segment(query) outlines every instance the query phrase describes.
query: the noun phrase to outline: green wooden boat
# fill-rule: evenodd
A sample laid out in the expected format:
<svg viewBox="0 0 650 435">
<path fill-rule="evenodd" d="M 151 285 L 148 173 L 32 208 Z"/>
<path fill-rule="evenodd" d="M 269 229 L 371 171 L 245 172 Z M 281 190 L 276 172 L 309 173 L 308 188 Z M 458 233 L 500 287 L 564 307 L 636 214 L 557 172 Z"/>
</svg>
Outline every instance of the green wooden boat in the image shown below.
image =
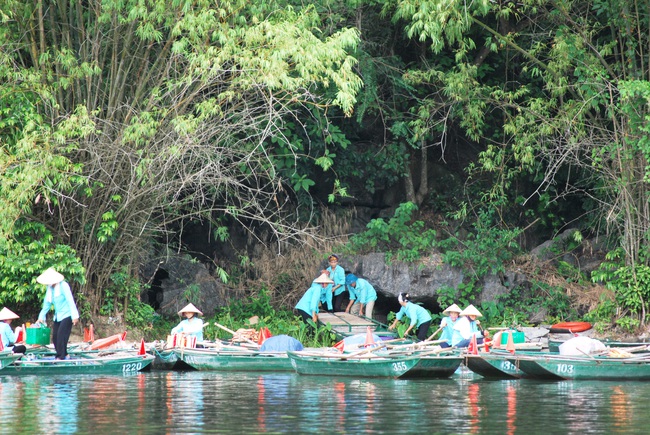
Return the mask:
<svg viewBox="0 0 650 435">
<path fill-rule="evenodd" d="M 400 378 L 416 366 L 422 358 L 418 356 L 368 357 L 361 358 L 343 354 L 339 355 L 323 355 L 301 352 L 288 351 L 287 353 L 296 372 L 302 375 L 352 376 L 353 377 L 375 377 Z"/>
<path fill-rule="evenodd" d="M 56 360 L 50 356 L 40 357 L 36 355 L 27 356 L 15 361 L 0 371 L 0 376 L 33 375 L 47 375 L 45 376 L 72 374 L 132 374 L 147 368 L 154 359 L 152 355 L 120 354 L 115 354 L 100 356 L 96 354 L 89 354 L 77 353 L 64 360 Z"/>
<path fill-rule="evenodd" d="M 526 373 L 519 369 L 507 359 L 506 354 L 502 354 L 480 353 L 479 355 L 465 354 L 465 365 L 473 372 L 483 377 L 493 379 L 516 379 L 526 377 Z M 512 355 L 508 353 L 507 355 Z"/>
<path fill-rule="evenodd" d="M 22 356 L 21 354 L 13 354 L 13 352 L 9 350 L 5 351 L 0 352 L 0 370 L 13 363 L 14 361 Z"/>
<path fill-rule="evenodd" d="M 281 371 L 292 372 L 293 368 L 286 352 L 263 352 L 244 350 L 193 349 L 187 348 L 175 348 L 173 350 L 177 358 L 196 370 L 235 371 L 252 371 L 256 372 L 271 371 Z"/>
<path fill-rule="evenodd" d="M 558 355 L 530 356 L 514 355 L 508 358 L 510 362 L 532 378 L 551 380 L 650 380 L 650 353 L 630 358 L 616 358 L 601 356 L 564 356 Z"/>
<path fill-rule="evenodd" d="M 447 378 L 453 375 L 463 362 L 463 356 L 422 356 L 417 364 L 410 370 L 403 375 L 402 378 L 417 378 L 421 379 L 442 378 Z"/>
</svg>

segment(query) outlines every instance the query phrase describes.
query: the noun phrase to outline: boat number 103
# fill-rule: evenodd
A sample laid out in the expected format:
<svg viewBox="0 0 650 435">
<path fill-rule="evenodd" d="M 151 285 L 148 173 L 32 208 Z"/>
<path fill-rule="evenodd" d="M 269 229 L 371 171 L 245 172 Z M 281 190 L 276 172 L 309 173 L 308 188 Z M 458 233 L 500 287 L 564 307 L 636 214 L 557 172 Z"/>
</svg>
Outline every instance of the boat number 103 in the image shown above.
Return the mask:
<svg viewBox="0 0 650 435">
<path fill-rule="evenodd" d="M 408 370 L 407 366 L 406 366 L 405 362 L 394 362 L 396 363 L 392 363 L 393 371 L 404 371 Z"/>
<path fill-rule="evenodd" d="M 573 373 L 574 368 L 573 365 L 567 364 L 559 364 L 558 363 L 557 368 L 558 373 Z"/>
<path fill-rule="evenodd" d="M 138 371 L 142 369 L 142 363 L 138 362 L 139 363 L 132 363 L 124 364 L 122 368 L 124 373 L 125 372 Z"/>
</svg>

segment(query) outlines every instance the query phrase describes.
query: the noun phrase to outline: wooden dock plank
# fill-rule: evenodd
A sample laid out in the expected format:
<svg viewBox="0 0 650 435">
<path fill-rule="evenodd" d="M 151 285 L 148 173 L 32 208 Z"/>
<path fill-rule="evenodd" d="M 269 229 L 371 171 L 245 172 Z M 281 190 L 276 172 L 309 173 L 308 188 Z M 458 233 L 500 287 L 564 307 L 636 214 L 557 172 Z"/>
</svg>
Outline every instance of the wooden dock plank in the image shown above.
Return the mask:
<svg viewBox="0 0 650 435">
<path fill-rule="evenodd" d="M 364 317 L 342 312 L 332 313 L 319 313 L 319 323 L 324 324 L 330 324 L 334 332 L 341 336 L 346 336 L 368 332 L 367 331 L 368 326 L 373 331 L 380 329 L 384 329 L 380 323 L 371 320 Z"/>
</svg>

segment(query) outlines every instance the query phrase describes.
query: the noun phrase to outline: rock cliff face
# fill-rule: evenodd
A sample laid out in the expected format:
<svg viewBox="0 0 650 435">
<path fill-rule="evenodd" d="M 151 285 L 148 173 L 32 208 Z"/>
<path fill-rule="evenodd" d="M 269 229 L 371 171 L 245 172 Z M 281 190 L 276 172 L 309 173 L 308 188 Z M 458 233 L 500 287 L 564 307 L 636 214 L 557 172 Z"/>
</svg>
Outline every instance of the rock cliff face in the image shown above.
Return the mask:
<svg viewBox="0 0 650 435">
<path fill-rule="evenodd" d="M 461 269 L 443 263 L 441 254 L 435 252 L 414 264 L 386 260 L 385 253 L 373 253 L 355 256 L 341 256 L 340 263 L 345 271 L 366 279 L 374 286 L 378 293 L 375 311 L 380 319 L 390 311 L 398 311 L 397 295 L 401 292 L 408 292 L 414 300 L 434 312 L 439 312 L 446 307 L 439 307 L 439 291 L 453 292 L 467 278 Z M 152 288 L 142 295 L 143 300 L 153 306 L 159 313 L 169 315 L 174 314 L 190 301 L 203 310 L 205 315 L 212 315 L 215 309 L 227 303 L 228 290 L 225 285 L 215 278 L 206 265 L 186 257 L 169 256 L 162 259 L 155 259 L 142 269 L 142 276 L 150 282 Z M 573 265 L 580 270 L 593 270 L 602 260 L 605 251 L 596 240 L 587 240 L 567 253 L 567 242 L 574 230 L 567 230 L 552 241 L 546 242 L 531 251 L 531 255 L 546 263 L 561 260 Z M 482 290 L 472 303 L 478 306 L 484 302 L 493 301 L 515 288 L 521 290 L 532 287 L 529 279 L 522 271 L 515 269 L 499 275 L 486 275 L 478 285 Z M 538 321 L 543 320 L 545 314 L 540 311 Z M 325 261 L 319 268 L 328 267 Z"/>
<path fill-rule="evenodd" d="M 438 303 L 438 291 L 442 289 L 452 290 L 457 289 L 465 277 L 463 272 L 442 262 L 440 254 L 435 253 L 414 264 L 408 264 L 397 261 L 386 262 L 386 255 L 380 252 L 360 256 L 342 257 L 339 262 L 345 270 L 370 281 L 380 295 L 380 299 L 385 298 L 392 311 L 399 308 L 396 302 L 399 293 L 408 292 L 414 301 L 420 303 L 430 310 L 436 312 L 440 310 Z M 526 279 L 522 274 L 514 272 L 503 277 L 492 275 L 486 276 L 481 284 L 483 289 L 478 299 L 472 303 L 478 304 L 482 302 L 496 299 L 500 295 L 507 293 L 512 286 L 519 284 Z M 377 305 L 378 312 L 382 312 L 381 306 Z"/>
<path fill-rule="evenodd" d="M 169 257 L 162 260 L 151 262 L 140 271 L 149 281 L 151 286 L 149 290 L 141 295 L 143 301 L 153 306 L 159 314 L 174 315 L 190 301 L 207 316 L 212 316 L 216 308 L 225 305 L 227 299 L 225 286 L 217 279 L 212 276 L 205 265 L 194 260 L 183 257 Z"/>
</svg>

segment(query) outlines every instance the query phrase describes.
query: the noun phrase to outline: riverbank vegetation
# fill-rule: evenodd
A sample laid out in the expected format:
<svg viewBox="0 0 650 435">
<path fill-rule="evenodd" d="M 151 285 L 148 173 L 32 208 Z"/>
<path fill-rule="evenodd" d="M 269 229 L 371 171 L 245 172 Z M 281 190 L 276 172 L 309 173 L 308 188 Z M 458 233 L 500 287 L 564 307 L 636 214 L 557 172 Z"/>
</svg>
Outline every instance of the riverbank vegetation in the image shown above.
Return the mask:
<svg viewBox="0 0 650 435">
<path fill-rule="evenodd" d="M 647 322 L 650 255 L 649 155 L 650 6 L 627 1 L 513 2 L 417 0 L 320 1 L 306 5 L 288 0 L 258 2 L 185 0 L 58 2 L 0 1 L 0 303 L 28 311 L 38 305 L 43 292 L 34 279 L 45 267 L 54 266 L 70 279 L 84 316 L 119 314 L 134 326 L 152 323 L 153 309 L 139 300 L 152 278 L 142 274 L 142 265 L 169 252 L 185 254 L 206 263 L 215 277 L 227 285 L 234 301 L 247 295 L 243 282 L 268 291 L 274 308 L 289 307 L 312 277 L 319 253 L 334 250 L 360 253 L 378 249 L 396 260 L 414 262 L 436 249 L 446 262 L 467 272 L 460 288 L 439 290 L 440 301 L 471 301 L 482 277 L 525 265 L 533 287 L 511 289 L 510 294 L 484 309 L 508 318 L 531 314 L 533 303 L 545 305 L 550 320 L 585 315 L 603 328 L 644 329 Z M 585 273 L 560 255 L 540 268 L 525 253 L 568 228 L 576 228 L 561 252 L 584 249 L 586 240 L 595 240 L 608 258 L 595 273 Z M 191 241 L 196 226 L 207 227 L 211 245 L 234 252 L 217 261 L 215 250 L 197 253 Z M 346 230 L 326 233 L 331 212 Z M 354 210 L 365 210 L 361 225 L 355 223 Z"/>
</svg>

